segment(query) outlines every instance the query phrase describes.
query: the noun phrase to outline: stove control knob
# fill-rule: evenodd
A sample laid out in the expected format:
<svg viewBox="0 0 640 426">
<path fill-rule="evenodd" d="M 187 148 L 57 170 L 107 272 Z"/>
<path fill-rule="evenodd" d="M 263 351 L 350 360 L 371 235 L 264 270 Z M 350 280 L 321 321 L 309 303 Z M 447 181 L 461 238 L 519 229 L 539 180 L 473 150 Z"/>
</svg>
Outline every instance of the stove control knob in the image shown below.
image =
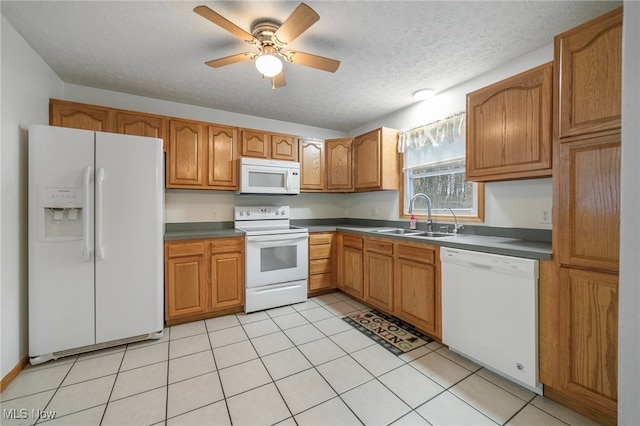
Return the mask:
<svg viewBox="0 0 640 426">
<path fill-rule="evenodd" d="M 279 213 L 284 216 L 285 214 L 285 210 L 284 209 Z"/>
<path fill-rule="evenodd" d="M 244 216 L 245 212 L 244 214 L 244 211 L 239 211 L 239 216 Z"/>
<path fill-rule="evenodd" d="M 275 212 L 276 217 L 277 216 L 281 213 L 277 210 Z"/>
<path fill-rule="evenodd" d="M 248 216 L 252 215 L 251 214 L 251 211 L 247 211 L 246 214 Z"/>
</svg>

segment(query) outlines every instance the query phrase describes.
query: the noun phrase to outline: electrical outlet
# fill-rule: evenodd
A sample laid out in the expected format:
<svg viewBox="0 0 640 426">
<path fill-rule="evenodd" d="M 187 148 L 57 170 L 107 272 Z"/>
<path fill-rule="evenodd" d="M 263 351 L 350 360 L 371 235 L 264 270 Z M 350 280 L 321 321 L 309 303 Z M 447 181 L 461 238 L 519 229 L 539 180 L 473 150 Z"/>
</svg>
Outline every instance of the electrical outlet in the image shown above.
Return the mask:
<svg viewBox="0 0 640 426">
<path fill-rule="evenodd" d="M 371 213 L 373 217 L 377 217 L 379 213 L 378 208 L 372 208 Z"/>
<path fill-rule="evenodd" d="M 215 220 L 217 219 L 217 212 L 218 211 L 214 210 L 212 212 L 212 219 Z"/>
<path fill-rule="evenodd" d="M 552 224 L 552 209 L 550 208 L 540 208 L 539 210 L 538 208 L 539 223 L 542 224 Z"/>
</svg>

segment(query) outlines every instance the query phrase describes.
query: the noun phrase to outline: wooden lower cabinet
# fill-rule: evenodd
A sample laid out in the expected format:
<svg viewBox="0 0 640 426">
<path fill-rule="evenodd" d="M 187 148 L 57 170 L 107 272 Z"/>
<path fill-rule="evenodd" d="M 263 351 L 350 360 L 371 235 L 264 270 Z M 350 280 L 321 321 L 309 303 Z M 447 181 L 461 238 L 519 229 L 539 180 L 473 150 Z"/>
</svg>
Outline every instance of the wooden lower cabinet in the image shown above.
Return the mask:
<svg viewBox="0 0 640 426">
<path fill-rule="evenodd" d="M 339 276 L 338 281 L 338 287 L 355 298 L 359 299 L 363 299 L 363 289 L 364 285 L 363 268 L 364 263 L 363 254 L 363 236 L 348 234 L 339 234 L 338 241 L 338 248 L 339 252 L 338 257 L 338 272 Z"/>
<path fill-rule="evenodd" d="M 242 310 L 244 303 L 244 237 L 230 237 L 226 238 L 165 242 L 165 322 L 168 326 Z"/>
<path fill-rule="evenodd" d="M 337 237 L 338 288 L 346 293 L 370 306 L 403 320 L 436 339 L 441 340 L 441 296 L 439 247 L 423 243 L 401 242 L 391 238 L 370 237 L 347 233 L 338 232 Z"/>
<path fill-rule="evenodd" d="M 207 310 L 206 298 L 207 288 L 206 246 L 205 242 L 194 242 L 186 243 L 181 242 L 177 243 L 165 243 L 165 266 L 166 270 L 165 277 L 165 313 L 167 321 L 174 318 L 202 314 Z"/>
<path fill-rule="evenodd" d="M 541 349 L 541 379 L 545 385 L 545 395 L 603 424 L 615 424 L 617 413 L 617 366 L 618 348 L 617 344 L 618 322 L 618 274 L 601 272 L 561 266 L 556 273 L 557 279 L 551 296 L 556 298 L 555 309 L 551 312 L 556 322 L 541 342 L 543 346 L 551 346 L 555 353 Z"/>
<path fill-rule="evenodd" d="M 234 237 L 236 238 L 223 238 L 214 240 L 210 242 L 211 287 L 210 310 L 238 307 L 244 306 L 244 292 L 245 288 L 244 273 L 245 269 L 244 264 L 244 242 L 243 238 Z"/>
<path fill-rule="evenodd" d="M 331 232 L 320 232 L 318 233 L 310 233 L 309 238 L 309 265 L 308 292 L 311 296 L 323 293 L 336 288 L 336 284 L 335 273 L 333 265 L 334 257 L 334 247 L 335 233 Z"/>
<path fill-rule="evenodd" d="M 437 338 L 441 338 L 441 291 L 439 275 L 439 268 L 436 264 L 436 259 L 439 259 L 439 248 L 435 246 L 407 244 L 398 244 L 396 264 L 393 314 L 399 318 L 411 324 Z"/>
<path fill-rule="evenodd" d="M 393 241 L 381 239 L 365 238 L 364 265 L 364 298 L 365 302 L 384 311 L 391 312 L 393 308 L 394 266 L 393 250 L 394 246 Z"/>
</svg>

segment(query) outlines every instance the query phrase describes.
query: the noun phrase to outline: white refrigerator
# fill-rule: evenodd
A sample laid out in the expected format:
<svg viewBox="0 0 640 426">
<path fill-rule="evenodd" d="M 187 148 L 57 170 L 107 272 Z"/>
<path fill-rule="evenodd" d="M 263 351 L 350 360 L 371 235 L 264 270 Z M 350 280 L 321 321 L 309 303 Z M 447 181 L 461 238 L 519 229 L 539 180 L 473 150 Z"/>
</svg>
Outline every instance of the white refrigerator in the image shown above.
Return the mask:
<svg viewBox="0 0 640 426">
<path fill-rule="evenodd" d="M 29 354 L 32 365 L 64 356 L 151 338 L 161 338 L 163 329 L 163 299 L 164 165 L 161 139 L 116 134 L 40 125 L 29 126 L 28 158 L 29 162 Z"/>
</svg>

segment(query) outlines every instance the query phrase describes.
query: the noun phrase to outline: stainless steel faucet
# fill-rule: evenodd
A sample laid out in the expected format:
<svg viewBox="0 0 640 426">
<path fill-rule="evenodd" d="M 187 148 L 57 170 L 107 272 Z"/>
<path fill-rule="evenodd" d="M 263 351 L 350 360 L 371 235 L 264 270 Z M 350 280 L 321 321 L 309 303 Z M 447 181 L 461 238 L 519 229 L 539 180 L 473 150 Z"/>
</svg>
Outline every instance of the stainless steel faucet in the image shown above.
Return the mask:
<svg viewBox="0 0 640 426">
<path fill-rule="evenodd" d="M 428 215 L 427 222 L 427 230 L 428 232 L 432 232 L 433 223 L 432 219 L 431 204 L 431 200 L 426 194 L 422 193 L 418 193 L 413 196 L 410 201 L 409 209 L 409 213 L 412 213 L 413 211 L 415 200 L 420 197 L 422 197 L 426 199 L 427 203 Z"/>
<path fill-rule="evenodd" d="M 447 207 L 447 211 L 448 209 L 452 214 L 454 218 L 455 224 L 453 229 L 453 233 L 459 233 L 457 232 L 461 229 L 464 229 L 464 225 L 459 225 L 457 219 L 457 217 L 454 212 L 450 207 Z"/>
</svg>

